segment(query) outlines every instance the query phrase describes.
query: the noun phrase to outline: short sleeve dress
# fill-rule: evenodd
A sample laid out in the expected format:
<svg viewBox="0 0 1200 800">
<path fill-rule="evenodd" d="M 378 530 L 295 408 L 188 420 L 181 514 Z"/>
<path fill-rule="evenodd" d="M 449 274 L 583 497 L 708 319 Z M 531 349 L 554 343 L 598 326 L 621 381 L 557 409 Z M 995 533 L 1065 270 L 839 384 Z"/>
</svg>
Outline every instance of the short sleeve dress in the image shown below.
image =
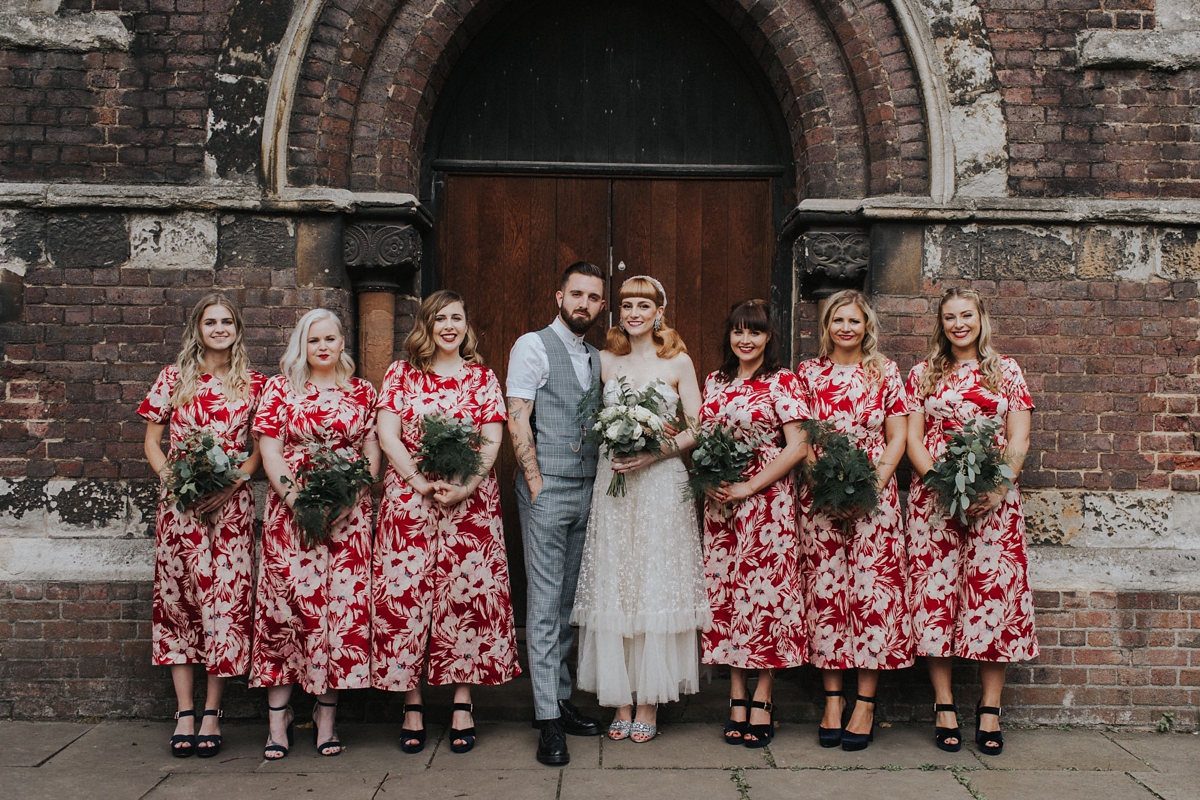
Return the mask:
<svg viewBox="0 0 1200 800">
<path fill-rule="evenodd" d="M 450 508 L 415 492 L 392 466 L 388 466 L 372 565 L 372 686 L 393 692 L 415 689 L 424 673 L 431 685 L 459 684 L 492 685 L 506 683 L 519 674 L 512 603 L 497 480 L 493 469 L 470 497 Z M 388 368 L 377 407 L 399 416 L 401 441 L 412 455 L 420 449 L 423 416 L 438 414 L 468 420 L 477 429 L 507 419 L 501 387 L 493 371 L 484 366 L 468 363 L 451 378 L 424 372 L 400 360 Z"/>
<path fill-rule="evenodd" d="M 364 488 L 352 513 L 332 531 L 329 541 L 311 549 L 303 547 L 291 510 L 274 491 L 269 491 L 262 537 L 262 558 L 258 582 L 250 681 L 252 687 L 299 684 L 304 691 L 318 696 L 330 690 L 369 687 L 369 625 L 372 506 L 370 492 Z M 254 433 L 280 440 L 288 467 L 294 472 L 305 462 L 308 445 L 332 448 L 351 460 L 362 456 L 364 443 L 374 436 L 376 392 L 368 381 L 351 377 L 349 389 L 320 389 L 308 383 L 303 393 L 294 392 L 286 376 L 276 375 L 267 382 L 254 423 Z"/>
<path fill-rule="evenodd" d="M 1028 578 L 1027 542 L 1019 489 L 1009 489 L 997 509 L 966 526 L 945 515 L 915 472 L 908 500 L 909 593 L 917 655 L 940 657 L 956 656 L 988 662 L 1015 662 L 1033 659 L 1040 653 L 1034 626 L 1034 604 Z M 928 364 L 923 360 L 911 370 L 907 384 L 910 412 L 925 414 L 925 446 L 935 461 L 944 454 L 949 433 L 960 430 L 970 419 L 991 420 L 999 424 L 1001 448 L 1007 413 L 1032 409 L 1032 401 L 1021 370 L 1013 358 L 1001 357 L 1001 380 L 998 392 L 984 386 L 977 361 L 967 361 L 952 365 L 929 396 L 922 397 L 918 389 Z"/>
<path fill-rule="evenodd" d="M 704 578 L 713 622 L 702 634 L 702 662 L 746 669 L 783 668 L 804 665 L 809 659 L 800 566 L 794 476 L 790 473 L 744 501 L 724 505 L 706 498 L 704 510 Z M 709 429 L 720 423 L 732 429 L 735 436 L 754 444 L 756 451 L 742 476 L 749 479 L 780 454 L 784 446 L 783 424 L 807 418 L 796 375 L 787 369 L 752 380 L 725 380 L 713 372 L 705 381 L 699 424 Z"/>
<path fill-rule="evenodd" d="M 801 483 L 800 497 L 805 600 L 809 623 L 810 652 L 813 665 L 822 669 L 898 669 L 913 665 L 912 629 L 906 598 L 907 569 L 904 534 L 897 481 L 893 475 L 881 493 L 877 512 L 856 520 L 852 532 L 843 534 L 841 523 L 814 509 L 809 485 Z M 814 419 L 827 421 L 877 464 L 886 447 L 885 420 L 907 415 L 907 403 L 899 371 L 894 361 L 886 360 L 882 381 L 872 382 L 861 364 L 838 365 L 826 356 L 802 362 L 797 370 L 805 403 Z M 819 446 L 814 447 L 816 457 L 822 456 Z"/>
<path fill-rule="evenodd" d="M 248 482 L 236 490 L 220 511 L 202 517 L 190 509 L 181 511 L 165 498 L 165 485 L 160 496 L 155 533 L 155 571 L 152 606 L 152 661 L 158 665 L 205 663 L 208 674 L 222 678 L 245 674 L 250 664 L 252 564 L 254 545 L 254 499 Z M 164 368 L 136 413 L 151 423 L 169 424 L 169 460 L 175 457 L 182 442 L 193 433 L 209 431 L 229 454 L 248 452 L 251 422 L 267 377 L 250 370 L 246 397 L 232 402 L 225 397 L 221 379 L 202 373 L 195 395 L 187 405 L 173 409 L 170 399 L 181 378 L 177 365 Z"/>
</svg>

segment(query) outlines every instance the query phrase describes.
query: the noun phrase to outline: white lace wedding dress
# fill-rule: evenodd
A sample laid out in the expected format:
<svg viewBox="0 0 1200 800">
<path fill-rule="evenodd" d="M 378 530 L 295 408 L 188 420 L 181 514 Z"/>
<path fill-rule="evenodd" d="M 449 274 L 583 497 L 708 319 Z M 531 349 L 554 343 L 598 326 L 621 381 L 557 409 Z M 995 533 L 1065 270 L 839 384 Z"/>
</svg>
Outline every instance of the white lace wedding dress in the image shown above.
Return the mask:
<svg viewBox="0 0 1200 800">
<path fill-rule="evenodd" d="M 625 497 L 609 497 L 607 491 L 612 475 L 611 462 L 602 455 L 598 466 L 579 581 L 571 622 L 580 626 L 578 687 L 596 693 L 601 706 L 616 707 L 634 702 L 651 704 L 678 700 L 680 695 L 699 691 L 698 632 L 710 618 L 703 580 L 700 531 L 694 505 L 683 497 L 687 471 L 679 458 L 669 458 L 628 473 Z M 604 404 L 616 403 L 619 384 L 614 378 L 605 385 Z M 664 383 L 658 388 L 673 410 L 678 401 L 678 395 Z"/>
</svg>

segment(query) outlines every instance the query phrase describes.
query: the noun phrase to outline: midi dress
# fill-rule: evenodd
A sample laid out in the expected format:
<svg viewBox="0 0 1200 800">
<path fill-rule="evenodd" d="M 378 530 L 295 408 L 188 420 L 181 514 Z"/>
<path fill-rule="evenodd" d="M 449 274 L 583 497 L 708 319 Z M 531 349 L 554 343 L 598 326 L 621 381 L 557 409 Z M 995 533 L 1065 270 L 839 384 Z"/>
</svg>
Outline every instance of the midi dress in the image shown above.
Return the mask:
<svg viewBox="0 0 1200 800">
<path fill-rule="evenodd" d="M 420 496 L 391 465 L 387 471 L 372 564 L 371 686 L 393 692 L 415 689 L 424 674 L 430 685 L 462 684 L 494 685 L 508 682 L 520 674 L 498 483 L 493 468 L 468 499 L 447 508 L 431 497 Z M 445 377 L 420 370 L 403 360 L 388 368 L 377 407 L 392 412 L 400 419 L 400 439 L 414 457 L 420 448 L 423 418 L 428 415 L 450 416 L 470 422 L 475 429 L 507 419 L 501 387 L 493 371 L 482 365 L 467 362 L 455 376 Z"/>
<path fill-rule="evenodd" d="M 350 515 L 332 530 L 328 541 L 310 549 L 303 546 L 291 510 L 275 491 L 269 491 L 262 536 L 262 556 L 257 591 L 250 687 L 298 684 L 309 694 L 321 695 L 331 690 L 369 687 L 369 639 L 372 506 L 370 491 L 364 487 Z M 364 443 L 374 436 L 376 392 L 368 381 L 351 377 L 349 389 L 322 389 L 307 383 L 303 393 L 294 392 L 286 376 L 276 375 L 267 382 L 254 422 L 254 433 L 280 440 L 288 467 L 295 473 L 305 462 L 311 447 L 331 448 L 351 461 L 362 457 Z"/>
<path fill-rule="evenodd" d="M 1008 489 L 997 508 L 966 526 L 945 514 L 915 471 L 908 500 L 907 532 L 909 565 L 909 597 L 917 655 L 939 657 L 957 656 L 986 662 L 1015 662 L 1033 659 L 1040 653 L 1034 625 L 1034 605 L 1028 577 L 1028 553 L 1019 488 Z M 973 360 L 952 365 L 929 397 L 920 397 L 919 386 L 928 364 L 924 360 L 913 367 L 906 384 L 910 411 L 925 414 L 925 446 L 935 461 L 945 453 L 949 433 L 961 430 L 969 420 L 992 420 L 998 424 L 998 444 L 1003 449 L 1006 415 L 1012 412 L 1032 409 L 1032 401 L 1021 370 L 1013 359 L 1001 356 L 1001 380 L 998 392 L 984 386 L 978 363 Z"/>
<path fill-rule="evenodd" d="M 152 662 L 157 665 L 205 663 L 207 673 L 220 678 L 245 675 L 250 663 L 252 617 L 251 612 L 254 536 L 254 498 L 248 481 L 235 491 L 221 509 L 203 517 L 190 508 L 182 510 L 166 498 L 166 485 L 161 490 L 155 529 L 155 572 L 152 603 Z M 205 373 L 199 376 L 196 394 L 188 404 L 174 409 L 169 401 L 181 378 L 177 365 L 164 368 L 136 413 L 150 422 L 169 425 L 168 461 L 177 457 L 182 442 L 194 433 L 209 431 L 228 454 L 248 453 L 252 418 L 267 378 L 259 372 L 249 371 L 247 396 L 234 402 L 225 397 L 221 380 Z"/>
<path fill-rule="evenodd" d="M 817 668 L 838 670 L 854 668 L 892 670 L 910 666 L 914 663 L 911 622 L 906 599 L 907 569 L 904 532 L 897 481 L 893 475 L 880 493 L 878 510 L 854 520 L 851 530 L 843 532 L 842 523 L 819 511 L 814 513 L 811 487 L 802 481 L 799 494 L 802 523 L 801 541 L 811 663 Z M 886 447 L 886 419 L 907 416 L 906 397 L 898 367 L 887 359 L 881 379 L 871 380 L 861 364 L 838 365 L 826 356 L 802 362 L 797 370 L 805 403 L 813 419 L 828 421 L 877 465 Z M 814 456 L 822 457 L 820 446 L 814 444 Z"/>
<path fill-rule="evenodd" d="M 807 632 L 799 560 L 794 478 L 791 472 L 744 501 L 722 504 L 706 497 L 704 508 L 704 577 L 712 621 L 702 636 L 702 662 L 746 669 L 766 669 L 799 666 L 808 662 Z M 724 381 L 716 371 L 706 378 L 699 424 L 709 429 L 720 423 L 732 429 L 736 437 L 754 445 L 755 452 L 742 477 L 751 478 L 784 450 L 783 424 L 808 418 L 795 373 L 787 369 L 751 380 Z"/>
</svg>

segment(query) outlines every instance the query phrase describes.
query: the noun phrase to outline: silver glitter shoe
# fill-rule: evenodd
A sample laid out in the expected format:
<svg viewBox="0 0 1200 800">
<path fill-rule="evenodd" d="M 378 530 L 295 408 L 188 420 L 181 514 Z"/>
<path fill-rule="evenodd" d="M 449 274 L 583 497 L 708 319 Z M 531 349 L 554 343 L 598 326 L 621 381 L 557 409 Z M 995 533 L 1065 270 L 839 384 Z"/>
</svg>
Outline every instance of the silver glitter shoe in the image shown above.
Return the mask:
<svg viewBox="0 0 1200 800">
<path fill-rule="evenodd" d="M 634 721 L 631 726 L 630 738 L 636 743 L 645 743 L 650 741 L 658 735 L 657 725 L 641 721 Z M 632 738 L 637 736 L 641 736 L 646 738 Z"/>
<path fill-rule="evenodd" d="M 608 736 L 610 740 L 617 741 L 629 738 L 634 723 L 630 720 L 626 720 L 614 719 L 608 728 Z"/>
</svg>

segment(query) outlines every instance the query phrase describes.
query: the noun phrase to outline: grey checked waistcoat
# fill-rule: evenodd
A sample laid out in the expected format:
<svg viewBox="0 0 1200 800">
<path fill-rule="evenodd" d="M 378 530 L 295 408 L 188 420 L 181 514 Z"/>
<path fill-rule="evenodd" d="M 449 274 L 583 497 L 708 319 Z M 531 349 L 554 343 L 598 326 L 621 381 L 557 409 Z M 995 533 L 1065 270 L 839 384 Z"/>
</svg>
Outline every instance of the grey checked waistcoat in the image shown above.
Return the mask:
<svg viewBox="0 0 1200 800">
<path fill-rule="evenodd" d="M 539 469 L 543 474 L 564 477 L 595 477 L 599 450 L 596 445 L 583 442 L 584 431 L 578 412 L 579 404 L 587 391 L 580 386 L 570 355 L 560 337 L 549 326 L 537 332 L 545 347 L 548 356 L 549 374 L 546 384 L 536 392 L 532 423 Z M 591 358 L 591 383 L 598 385 L 600 377 L 600 363 L 599 350 L 585 343 Z M 594 410 L 586 425 L 594 422 Z"/>
</svg>

